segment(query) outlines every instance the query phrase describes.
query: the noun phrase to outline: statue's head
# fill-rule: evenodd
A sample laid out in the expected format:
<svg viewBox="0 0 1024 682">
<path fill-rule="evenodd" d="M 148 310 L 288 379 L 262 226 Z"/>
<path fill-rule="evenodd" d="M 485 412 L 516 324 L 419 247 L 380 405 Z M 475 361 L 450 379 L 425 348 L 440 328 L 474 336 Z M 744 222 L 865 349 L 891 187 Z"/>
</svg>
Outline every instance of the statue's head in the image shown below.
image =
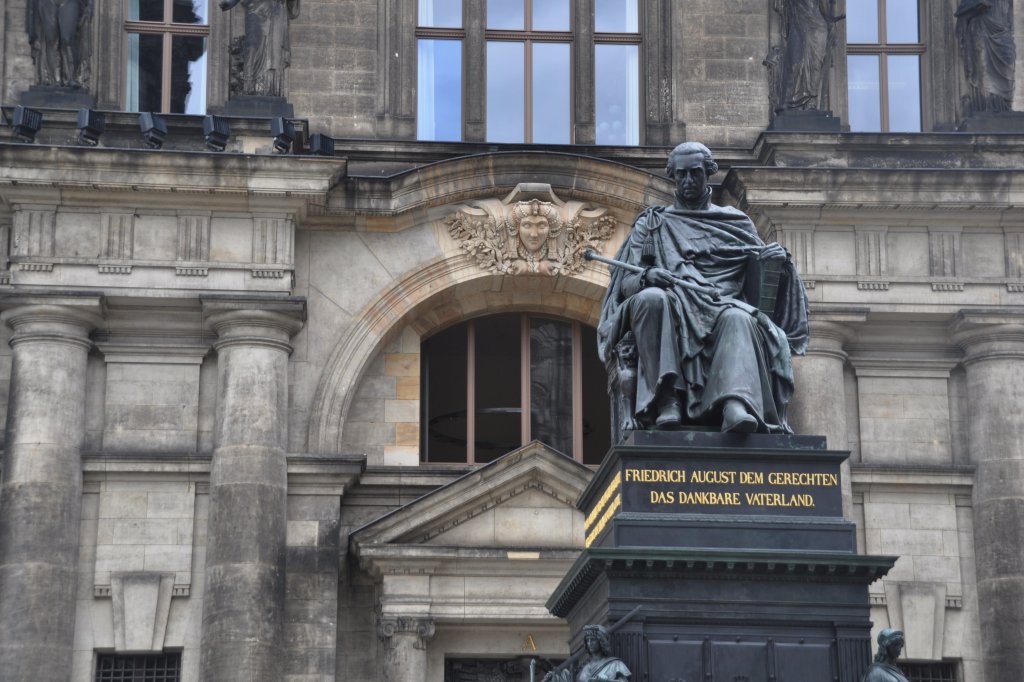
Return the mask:
<svg viewBox="0 0 1024 682">
<path fill-rule="evenodd" d="M 697 208 L 705 202 L 709 193 L 708 179 L 718 171 L 718 165 L 714 160 L 710 150 L 703 144 L 696 142 L 686 142 L 675 147 L 669 155 L 666 171 L 669 176 L 676 184 L 676 202 L 678 206 L 689 208 Z"/>
<path fill-rule="evenodd" d="M 895 662 L 902 650 L 905 643 L 904 634 L 901 630 L 886 628 L 881 631 L 877 637 L 878 649 L 875 658 L 875 662 L 890 663 Z"/>
<path fill-rule="evenodd" d="M 591 624 L 584 627 L 583 631 L 584 639 L 584 647 L 587 652 L 592 655 L 599 655 L 606 657 L 611 655 L 610 637 L 607 630 L 604 626 Z"/>
</svg>

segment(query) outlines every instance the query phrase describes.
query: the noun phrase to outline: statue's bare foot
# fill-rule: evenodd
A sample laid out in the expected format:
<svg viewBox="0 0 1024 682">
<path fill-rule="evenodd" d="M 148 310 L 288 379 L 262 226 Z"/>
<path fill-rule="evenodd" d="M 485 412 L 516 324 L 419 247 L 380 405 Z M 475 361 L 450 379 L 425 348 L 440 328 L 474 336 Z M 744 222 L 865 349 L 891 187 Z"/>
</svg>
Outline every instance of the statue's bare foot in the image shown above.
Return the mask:
<svg viewBox="0 0 1024 682">
<path fill-rule="evenodd" d="M 723 406 L 723 421 L 721 429 L 722 432 L 740 433 L 751 433 L 755 431 L 757 427 L 757 421 L 755 417 L 748 412 L 745 406 L 741 401 L 734 399 L 728 399 Z"/>
<path fill-rule="evenodd" d="M 674 396 L 662 399 L 659 403 L 659 413 L 655 423 L 658 429 L 669 429 L 678 427 L 682 420 L 682 408 L 679 399 Z"/>
</svg>

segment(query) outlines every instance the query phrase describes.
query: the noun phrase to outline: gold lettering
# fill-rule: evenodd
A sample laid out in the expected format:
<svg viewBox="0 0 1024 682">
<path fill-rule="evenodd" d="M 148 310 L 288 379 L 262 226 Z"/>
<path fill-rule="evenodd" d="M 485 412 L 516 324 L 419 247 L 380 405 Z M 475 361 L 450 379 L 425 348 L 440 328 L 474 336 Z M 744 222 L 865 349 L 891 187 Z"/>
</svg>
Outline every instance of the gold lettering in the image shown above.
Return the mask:
<svg viewBox="0 0 1024 682">
<path fill-rule="evenodd" d="M 739 493 L 729 492 L 723 493 L 712 491 L 699 491 L 693 492 L 680 490 L 678 496 L 680 505 L 734 506 L 739 506 L 741 503 Z"/>
<path fill-rule="evenodd" d="M 838 475 L 829 473 L 789 472 L 771 472 L 768 476 L 768 483 L 772 485 L 833 487 L 838 485 Z"/>
<path fill-rule="evenodd" d="M 777 493 L 745 493 L 746 502 L 749 506 L 770 507 L 799 507 L 812 508 L 815 506 L 813 496 L 809 494 L 798 494 L 788 495 Z"/>
<path fill-rule="evenodd" d="M 686 483 L 686 471 L 682 469 L 663 470 L 659 469 L 626 469 L 626 482 L 632 482 L 655 483 Z"/>
<path fill-rule="evenodd" d="M 731 484 L 735 483 L 736 475 L 736 471 L 722 471 L 698 470 L 691 473 L 691 482 L 705 484 Z"/>
<path fill-rule="evenodd" d="M 650 493 L 650 502 L 653 504 L 675 504 L 675 493 L 671 491 L 664 492 L 651 490 Z"/>
<path fill-rule="evenodd" d="M 745 485 L 762 484 L 764 483 L 764 476 L 762 472 L 740 472 L 740 483 Z"/>
</svg>

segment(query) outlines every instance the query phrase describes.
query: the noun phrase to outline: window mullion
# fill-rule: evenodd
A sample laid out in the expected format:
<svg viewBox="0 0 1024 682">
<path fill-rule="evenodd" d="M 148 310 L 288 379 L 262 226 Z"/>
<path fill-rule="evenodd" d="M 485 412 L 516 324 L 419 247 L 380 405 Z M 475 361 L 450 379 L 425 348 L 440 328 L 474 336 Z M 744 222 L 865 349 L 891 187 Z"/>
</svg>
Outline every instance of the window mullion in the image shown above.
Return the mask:
<svg viewBox="0 0 1024 682">
<path fill-rule="evenodd" d="M 880 95 L 879 99 L 881 108 L 881 128 L 883 132 L 888 132 L 890 128 L 889 121 L 888 68 L 886 53 L 879 54 L 879 66 L 880 70 L 879 85 Z"/>
<path fill-rule="evenodd" d="M 161 111 L 166 112 L 170 112 L 171 84 L 171 72 L 172 34 L 168 32 L 163 34 L 163 39 L 161 81 Z"/>
</svg>

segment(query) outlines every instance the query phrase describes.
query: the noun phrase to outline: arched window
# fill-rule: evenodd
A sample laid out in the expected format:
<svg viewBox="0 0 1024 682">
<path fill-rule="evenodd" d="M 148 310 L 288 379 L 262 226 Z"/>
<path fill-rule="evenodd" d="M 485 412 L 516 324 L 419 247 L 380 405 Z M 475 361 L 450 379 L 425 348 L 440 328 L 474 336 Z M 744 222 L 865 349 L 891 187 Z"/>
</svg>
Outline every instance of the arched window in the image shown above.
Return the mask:
<svg viewBox="0 0 1024 682">
<path fill-rule="evenodd" d="M 463 322 L 427 338 L 422 345 L 421 456 L 424 461 L 486 463 L 530 441 L 536 439 L 587 464 L 599 464 L 610 444 L 610 414 L 605 369 L 597 357 L 595 329 L 577 322 L 536 315 L 512 313 L 491 315 Z"/>
</svg>

